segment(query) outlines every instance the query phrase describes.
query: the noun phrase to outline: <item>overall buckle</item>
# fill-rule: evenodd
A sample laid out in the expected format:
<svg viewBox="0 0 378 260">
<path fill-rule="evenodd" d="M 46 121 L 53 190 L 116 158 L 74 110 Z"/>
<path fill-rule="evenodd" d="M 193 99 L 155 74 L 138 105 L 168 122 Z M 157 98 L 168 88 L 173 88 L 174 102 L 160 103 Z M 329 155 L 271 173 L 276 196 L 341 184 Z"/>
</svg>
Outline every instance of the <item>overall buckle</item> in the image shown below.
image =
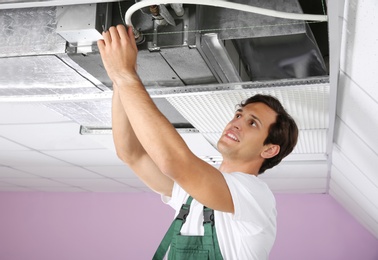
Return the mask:
<svg viewBox="0 0 378 260">
<path fill-rule="evenodd" d="M 183 224 L 184 224 L 189 213 L 190 209 L 190 203 L 189 205 L 187 204 L 183 204 L 177 216 L 176 215 L 176 219 L 182 220 Z"/>
<path fill-rule="evenodd" d="M 212 227 L 214 224 L 214 213 L 213 209 L 212 209 L 205 207 L 204 208 L 203 213 L 204 219 L 203 224 L 211 223 Z"/>
</svg>

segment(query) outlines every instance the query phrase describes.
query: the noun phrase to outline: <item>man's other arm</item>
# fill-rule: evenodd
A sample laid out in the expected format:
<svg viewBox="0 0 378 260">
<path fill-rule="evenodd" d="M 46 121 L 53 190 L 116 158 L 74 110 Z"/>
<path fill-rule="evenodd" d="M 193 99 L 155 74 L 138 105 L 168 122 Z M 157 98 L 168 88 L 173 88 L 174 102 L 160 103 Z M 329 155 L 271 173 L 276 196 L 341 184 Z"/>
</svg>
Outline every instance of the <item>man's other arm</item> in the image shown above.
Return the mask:
<svg viewBox="0 0 378 260">
<path fill-rule="evenodd" d="M 125 112 L 119 96 L 118 88 L 115 84 L 113 88 L 112 109 L 112 125 L 113 139 L 118 157 L 129 166 L 140 179 L 150 188 L 154 191 L 162 195 L 171 196 L 173 185 L 173 180 L 163 174 L 149 156 L 137 138 Z"/>
</svg>

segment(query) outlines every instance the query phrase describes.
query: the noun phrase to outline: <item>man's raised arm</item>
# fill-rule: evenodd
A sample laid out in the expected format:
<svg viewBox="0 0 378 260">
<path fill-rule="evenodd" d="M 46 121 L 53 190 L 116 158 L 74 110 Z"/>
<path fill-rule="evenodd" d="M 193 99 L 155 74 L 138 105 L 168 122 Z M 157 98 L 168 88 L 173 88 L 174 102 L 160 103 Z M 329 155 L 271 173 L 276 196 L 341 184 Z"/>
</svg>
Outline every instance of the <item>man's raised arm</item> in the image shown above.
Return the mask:
<svg viewBox="0 0 378 260">
<path fill-rule="evenodd" d="M 118 88 L 115 84 L 113 88 L 112 109 L 112 125 L 113 139 L 118 157 L 129 166 L 144 183 L 156 192 L 170 197 L 173 186 L 173 181 L 168 177 L 162 173 L 145 150 L 137 138 L 125 112 L 119 96 Z"/>
<path fill-rule="evenodd" d="M 159 111 L 144 87 L 135 70 L 136 59 L 138 51 L 135 42 L 133 33 L 130 27 L 127 32 L 124 26 L 119 26 L 115 27 L 111 27 L 108 32 L 103 34 L 104 40 L 100 40 L 98 44 L 102 59 L 109 76 L 118 89 L 119 96 L 126 114 L 134 131 L 136 137 L 150 158 L 147 162 L 153 161 L 159 170 L 169 178 L 176 182 L 194 198 L 201 203 L 215 210 L 230 212 L 234 211 L 231 195 L 226 182 L 221 172 L 197 157 L 192 153 L 176 130 L 163 114 Z"/>
</svg>

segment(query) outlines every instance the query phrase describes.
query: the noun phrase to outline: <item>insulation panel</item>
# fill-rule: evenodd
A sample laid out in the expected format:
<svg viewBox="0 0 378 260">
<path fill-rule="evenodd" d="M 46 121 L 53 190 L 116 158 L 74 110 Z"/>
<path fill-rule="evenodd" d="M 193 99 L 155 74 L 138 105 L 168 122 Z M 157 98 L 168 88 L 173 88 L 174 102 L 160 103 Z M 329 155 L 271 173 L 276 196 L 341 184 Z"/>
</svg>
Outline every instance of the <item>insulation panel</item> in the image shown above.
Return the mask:
<svg viewBox="0 0 378 260">
<path fill-rule="evenodd" d="M 56 33 L 56 7 L 47 7 L 45 8 L 33 8 L 0 10 L 0 57 L 5 57 L 27 55 L 48 54 L 65 53 L 66 41 Z"/>
<path fill-rule="evenodd" d="M 78 73 L 80 69 L 75 67 L 75 64 L 70 64 L 70 60 L 66 59 L 66 55 L 59 56 L 51 55 L 0 58 L 0 97 L 22 101 L 31 101 L 31 98 L 36 97 L 44 96 L 51 100 L 55 97 L 60 97 L 66 95 L 84 95 L 102 93 L 105 88 L 101 87 L 101 83 L 98 85 L 88 80 L 91 75 L 85 75 L 85 70 Z"/>
</svg>

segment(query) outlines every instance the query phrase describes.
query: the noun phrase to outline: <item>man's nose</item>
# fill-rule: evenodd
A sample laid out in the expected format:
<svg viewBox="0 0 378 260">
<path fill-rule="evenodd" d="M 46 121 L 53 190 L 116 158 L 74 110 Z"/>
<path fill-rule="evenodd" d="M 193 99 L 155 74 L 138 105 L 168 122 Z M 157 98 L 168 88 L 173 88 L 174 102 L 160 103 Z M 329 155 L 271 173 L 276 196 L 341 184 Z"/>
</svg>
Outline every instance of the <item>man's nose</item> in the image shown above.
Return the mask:
<svg viewBox="0 0 378 260">
<path fill-rule="evenodd" d="M 238 130 L 240 130 L 240 123 L 238 122 L 234 122 L 233 127 L 234 128 Z"/>
</svg>

